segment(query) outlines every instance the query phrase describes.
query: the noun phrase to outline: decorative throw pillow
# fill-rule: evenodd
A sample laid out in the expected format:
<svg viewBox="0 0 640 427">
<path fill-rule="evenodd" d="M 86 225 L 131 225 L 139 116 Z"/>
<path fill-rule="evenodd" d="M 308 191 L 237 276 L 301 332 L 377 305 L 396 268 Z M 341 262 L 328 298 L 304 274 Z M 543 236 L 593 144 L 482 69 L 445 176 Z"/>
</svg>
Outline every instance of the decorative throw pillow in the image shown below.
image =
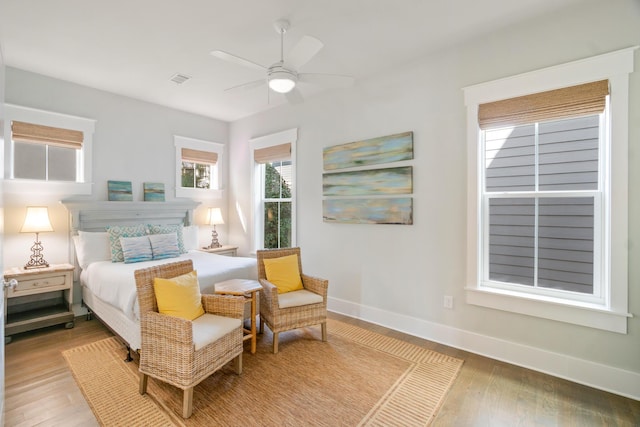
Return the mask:
<svg viewBox="0 0 640 427">
<path fill-rule="evenodd" d="M 146 235 L 146 227 L 142 224 L 131 226 L 107 226 L 106 229 L 109 234 L 109 238 L 111 253 L 111 258 L 112 262 L 124 262 L 124 257 L 120 241 L 120 237 L 138 237 Z"/>
<path fill-rule="evenodd" d="M 263 259 L 267 280 L 276 286 L 279 294 L 303 289 L 299 268 L 298 256 L 297 254 L 277 258 Z"/>
<path fill-rule="evenodd" d="M 177 236 L 178 246 L 180 253 L 185 253 L 187 252 L 184 245 L 183 228 L 183 224 L 163 225 L 154 225 L 148 224 L 147 226 L 150 234 L 161 234 L 176 233 Z"/>
<path fill-rule="evenodd" d="M 150 249 L 154 260 L 178 257 L 180 253 L 178 246 L 177 233 L 169 233 L 167 234 L 157 234 L 149 235 L 148 238 L 150 242 Z"/>
<path fill-rule="evenodd" d="M 189 320 L 193 320 L 204 314 L 204 312 L 201 301 L 201 295 L 196 271 L 191 272 L 171 279 L 154 278 L 154 289 L 158 307 L 160 313 Z"/>
<path fill-rule="evenodd" d="M 122 248 L 124 260 L 125 263 L 134 263 L 152 260 L 153 258 L 152 253 L 152 249 L 148 235 L 139 237 L 120 237 L 120 241 Z"/>
</svg>

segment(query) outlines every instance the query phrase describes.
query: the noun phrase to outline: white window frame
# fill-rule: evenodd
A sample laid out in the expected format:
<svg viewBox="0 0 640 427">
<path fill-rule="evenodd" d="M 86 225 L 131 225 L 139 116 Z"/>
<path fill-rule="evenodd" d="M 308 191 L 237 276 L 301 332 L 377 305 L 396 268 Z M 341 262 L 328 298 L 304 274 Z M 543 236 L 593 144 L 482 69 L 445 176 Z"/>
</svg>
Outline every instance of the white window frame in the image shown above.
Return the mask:
<svg viewBox="0 0 640 427">
<path fill-rule="evenodd" d="M 627 319 L 632 316 L 628 311 L 628 131 L 629 73 L 633 72 L 636 46 L 606 54 L 464 88 L 465 104 L 467 108 L 467 256 L 466 301 L 470 304 L 626 334 L 627 330 Z M 610 196 L 610 204 L 604 208 L 605 215 L 602 250 L 606 261 L 603 273 L 603 298 L 598 301 L 576 301 L 548 295 L 538 295 L 506 289 L 484 286 L 482 279 L 483 266 L 481 230 L 481 167 L 484 154 L 479 143 L 481 134 L 478 124 L 478 108 L 480 104 L 567 87 L 608 78 L 610 86 L 610 147 L 605 147 L 608 152 L 610 175 L 605 190 Z"/>
<path fill-rule="evenodd" d="M 4 138 L 6 142 L 5 147 L 5 180 L 4 191 L 8 193 L 23 193 L 32 194 L 51 193 L 77 195 L 90 195 L 92 191 L 92 142 L 96 120 L 10 104 L 5 104 L 5 121 Z M 77 157 L 76 168 L 76 182 L 27 179 L 14 179 L 14 157 L 15 151 L 11 128 L 12 121 L 19 121 L 41 125 L 80 131 L 83 132 L 83 144 Z"/>
<path fill-rule="evenodd" d="M 264 233 L 264 220 L 263 185 L 262 178 L 264 165 L 259 164 L 254 161 L 254 152 L 259 149 L 290 143 L 291 145 L 291 172 L 292 186 L 291 190 L 292 194 L 291 201 L 292 205 L 291 209 L 292 213 L 292 230 L 291 243 L 292 247 L 297 245 L 297 224 L 296 191 L 297 187 L 296 176 L 296 145 L 298 133 L 297 128 L 293 128 L 283 131 L 251 139 L 249 142 L 251 153 L 252 189 L 252 209 L 253 223 L 252 237 L 253 253 L 259 249 L 263 249 L 264 243 L 263 235 Z"/>
<path fill-rule="evenodd" d="M 222 179 L 222 169 L 224 149 L 224 144 L 176 135 L 174 135 L 175 155 L 175 191 L 176 197 L 195 198 L 206 198 L 221 199 L 223 190 Z M 217 153 L 218 158 L 216 164 L 211 167 L 211 185 L 209 189 L 185 187 L 182 187 L 182 149 L 185 148 L 209 152 Z"/>
</svg>

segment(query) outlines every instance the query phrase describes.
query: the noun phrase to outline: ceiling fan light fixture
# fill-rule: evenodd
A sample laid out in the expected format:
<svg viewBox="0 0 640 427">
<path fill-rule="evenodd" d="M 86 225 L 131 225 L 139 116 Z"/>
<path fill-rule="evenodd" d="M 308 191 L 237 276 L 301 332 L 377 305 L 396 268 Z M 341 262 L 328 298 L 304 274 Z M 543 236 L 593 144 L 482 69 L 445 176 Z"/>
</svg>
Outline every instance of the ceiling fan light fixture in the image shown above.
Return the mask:
<svg viewBox="0 0 640 427">
<path fill-rule="evenodd" d="M 269 73 L 269 87 L 274 91 L 280 93 L 287 93 L 294 89 L 296 85 L 297 77 L 295 73 L 286 69 L 282 67 L 278 67 L 275 69 L 272 68 Z"/>
</svg>

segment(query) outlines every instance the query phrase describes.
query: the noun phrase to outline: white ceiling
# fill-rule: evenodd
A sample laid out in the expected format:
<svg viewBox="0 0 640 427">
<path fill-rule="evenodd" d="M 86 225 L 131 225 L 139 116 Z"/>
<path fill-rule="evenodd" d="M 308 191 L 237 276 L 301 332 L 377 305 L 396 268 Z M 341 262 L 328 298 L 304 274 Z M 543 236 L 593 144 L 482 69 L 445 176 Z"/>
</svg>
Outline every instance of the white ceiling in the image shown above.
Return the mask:
<svg viewBox="0 0 640 427">
<path fill-rule="evenodd" d="M 0 0 L 0 44 L 6 65 L 170 107 L 227 121 L 232 121 L 286 102 L 282 95 L 271 96 L 268 104 L 266 88 L 258 88 L 238 94 L 225 93 L 226 88 L 262 78 L 260 71 L 225 62 L 210 55 L 211 50 L 223 50 L 266 66 L 278 61 L 280 53 L 279 36 L 273 28 L 273 22 L 283 17 L 292 24 L 285 37 L 285 54 L 304 34 L 314 36 L 324 42 L 324 48 L 299 71 L 354 75 L 356 81 L 417 60 L 435 50 L 537 15 L 551 12 L 581 0 L 171 0 Z M 182 85 L 177 85 L 169 80 L 176 72 L 194 77 Z M 319 88 L 300 84 L 300 90 L 306 98 L 319 92 Z"/>
</svg>

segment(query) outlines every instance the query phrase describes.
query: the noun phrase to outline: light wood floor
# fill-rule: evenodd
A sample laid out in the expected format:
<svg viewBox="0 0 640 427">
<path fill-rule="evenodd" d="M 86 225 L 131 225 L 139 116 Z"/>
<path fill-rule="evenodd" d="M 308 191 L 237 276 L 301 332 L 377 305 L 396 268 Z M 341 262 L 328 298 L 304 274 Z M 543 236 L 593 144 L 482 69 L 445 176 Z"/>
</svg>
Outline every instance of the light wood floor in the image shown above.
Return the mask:
<svg viewBox="0 0 640 427">
<path fill-rule="evenodd" d="M 465 360 L 458 378 L 448 395 L 432 426 L 640 426 L 640 402 L 572 383 L 567 381 L 417 338 L 371 324 L 330 313 L 330 317 L 369 328 L 377 332 L 405 340 Z M 5 347 L 6 356 L 5 375 L 5 426 L 95 426 L 97 422 L 78 388 L 61 354 L 63 350 L 111 336 L 110 332 L 96 320 L 88 321 L 77 317 L 75 328 L 70 330 L 57 326 L 14 336 L 14 341 Z"/>
</svg>

